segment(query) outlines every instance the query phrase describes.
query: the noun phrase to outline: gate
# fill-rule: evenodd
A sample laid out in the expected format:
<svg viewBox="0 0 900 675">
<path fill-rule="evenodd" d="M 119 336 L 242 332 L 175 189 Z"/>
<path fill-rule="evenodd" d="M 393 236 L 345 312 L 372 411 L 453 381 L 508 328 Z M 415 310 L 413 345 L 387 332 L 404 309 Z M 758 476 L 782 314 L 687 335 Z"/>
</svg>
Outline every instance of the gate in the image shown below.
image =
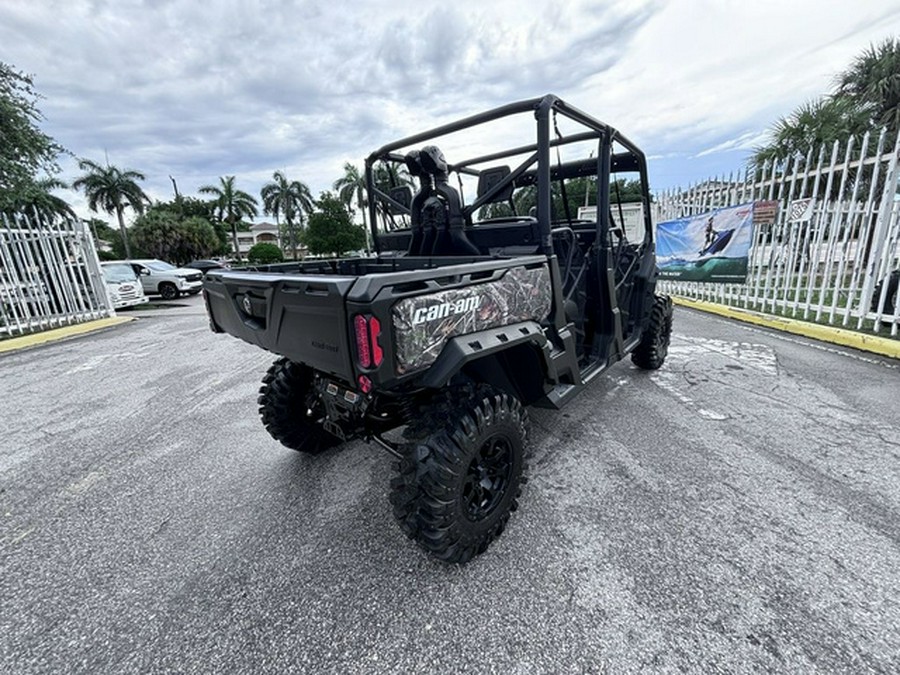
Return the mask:
<svg viewBox="0 0 900 675">
<path fill-rule="evenodd" d="M 777 201 L 778 209 L 773 223 L 755 226 L 747 279 L 745 284 L 709 284 L 679 281 L 661 281 L 659 285 L 663 292 L 795 318 L 897 336 L 900 310 L 897 294 L 900 254 L 900 196 L 897 192 L 899 138 L 888 146 L 886 130 L 876 135 L 867 133 L 858 141 L 854 138 L 779 162 L 768 162 L 757 168 L 700 183 L 685 190 L 671 190 L 657 196 L 655 214 L 657 222 L 703 213 L 717 208 L 759 201 Z"/>
<path fill-rule="evenodd" d="M 21 215 L 10 218 L 0 214 L 0 339 L 17 336 L 116 315 L 107 294 L 93 239 L 83 223 L 73 220 L 63 220 L 52 224 Z"/>
</svg>

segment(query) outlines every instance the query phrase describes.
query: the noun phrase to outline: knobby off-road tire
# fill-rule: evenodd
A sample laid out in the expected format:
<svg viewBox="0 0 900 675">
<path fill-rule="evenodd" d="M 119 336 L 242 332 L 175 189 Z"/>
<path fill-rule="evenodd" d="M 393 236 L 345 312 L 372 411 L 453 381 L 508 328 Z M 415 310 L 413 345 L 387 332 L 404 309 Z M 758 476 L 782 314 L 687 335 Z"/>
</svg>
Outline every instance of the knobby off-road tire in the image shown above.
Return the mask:
<svg viewBox="0 0 900 675">
<path fill-rule="evenodd" d="M 655 296 L 648 323 L 637 346 L 632 353 L 631 358 L 632 362 L 640 368 L 650 370 L 659 369 L 663 364 L 667 355 L 671 337 L 673 314 L 673 307 L 671 299 L 667 296 Z"/>
<path fill-rule="evenodd" d="M 273 363 L 263 380 L 258 399 L 260 416 L 263 424 L 271 436 L 287 447 L 300 452 L 316 454 L 340 443 L 340 439 L 324 430 L 320 422 L 324 414 L 322 406 L 315 393 L 313 383 L 313 372 L 310 368 L 295 363 L 286 358 L 281 358 Z"/>
<path fill-rule="evenodd" d="M 395 467 L 397 474 L 391 483 L 391 501 L 395 515 L 403 531 L 429 553 L 446 563 L 464 563 L 487 549 L 491 542 L 503 532 L 512 511 L 516 510 L 522 485 L 526 482 L 524 454 L 527 418 L 526 412 L 518 400 L 491 387 L 477 386 L 446 392 L 425 408 L 405 434 L 409 441 L 404 458 Z"/>
</svg>

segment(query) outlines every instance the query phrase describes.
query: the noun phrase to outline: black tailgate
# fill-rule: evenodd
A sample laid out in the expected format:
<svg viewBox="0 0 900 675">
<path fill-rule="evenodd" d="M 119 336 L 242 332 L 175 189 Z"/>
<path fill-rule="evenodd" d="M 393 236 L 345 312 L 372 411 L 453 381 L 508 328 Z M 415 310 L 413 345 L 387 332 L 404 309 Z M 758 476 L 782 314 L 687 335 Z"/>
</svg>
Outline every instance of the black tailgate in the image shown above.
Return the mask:
<svg viewBox="0 0 900 675">
<path fill-rule="evenodd" d="M 204 288 L 207 304 L 214 327 L 272 352 L 351 381 L 353 377 L 349 339 L 349 326 L 345 308 L 344 298 L 356 280 L 355 276 L 290 275 L 249 272 L 212 271 L 205 277 Z"/>
</svg>

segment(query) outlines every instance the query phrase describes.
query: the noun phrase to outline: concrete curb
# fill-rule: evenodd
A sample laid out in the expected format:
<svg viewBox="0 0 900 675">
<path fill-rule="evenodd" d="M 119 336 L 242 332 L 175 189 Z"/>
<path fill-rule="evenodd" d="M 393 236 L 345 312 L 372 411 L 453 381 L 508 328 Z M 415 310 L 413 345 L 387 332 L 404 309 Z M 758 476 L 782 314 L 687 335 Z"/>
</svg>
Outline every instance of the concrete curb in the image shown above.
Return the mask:
<svg viewBox="0 0 900 675">
<path fill-rule="evenodd" d="M 78 336 L 96 332 L 135 320 L 135 317 L 127 316 L 116 316 L 58 328 L 0 341 L 0 354 L 13 352 L 67 339 Z"/>
<path fill-rule="evenodd" d="M 671 296 L 675 304 L 745 322 L 818 340 L 885 356 L 900 360 L 900 340 L 896 340 L 814 323 L 764 314 L 758 312 L 677 296 Z"/>
</svg>

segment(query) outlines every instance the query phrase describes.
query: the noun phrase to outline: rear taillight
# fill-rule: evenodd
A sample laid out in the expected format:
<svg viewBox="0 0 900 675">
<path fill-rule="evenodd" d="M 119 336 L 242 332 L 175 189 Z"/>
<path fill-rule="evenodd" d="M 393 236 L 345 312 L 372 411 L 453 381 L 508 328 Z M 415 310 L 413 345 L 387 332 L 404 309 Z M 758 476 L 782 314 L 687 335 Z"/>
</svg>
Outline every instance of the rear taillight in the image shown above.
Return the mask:
<svg viewBox="0 0 900 675">
<path fill-rule="evenodd" d="M 357 348 L 357 357 L 359 365 L 364 368 L 371 368 L 371 353 L 369 344 L 368 327 L 368 323 L 363 315 L 357 315 L 354 319 L 354 324 Z"/>
<path fill-rule="evenodd" d="M 381 331 L 380 323 L 377 318 L 371 317 L 369 320 L 369 328 L 372 350 L 372 360 L 375 367 L 380 366 L 383 361 L 383 351 L 379 344 L 378 339 L 380 335 Z"/>
<path fill-rule="evenodd" d="M 357 359 L 360 367 L 367 368 L 380 366 L 384 358 L 384 353 L 378 341 L 381 334 L 381 328 L 379 320 L 373 316 L 358 315 L 354 316 L 354 330 L 357 348 Z"/>
</svg>

